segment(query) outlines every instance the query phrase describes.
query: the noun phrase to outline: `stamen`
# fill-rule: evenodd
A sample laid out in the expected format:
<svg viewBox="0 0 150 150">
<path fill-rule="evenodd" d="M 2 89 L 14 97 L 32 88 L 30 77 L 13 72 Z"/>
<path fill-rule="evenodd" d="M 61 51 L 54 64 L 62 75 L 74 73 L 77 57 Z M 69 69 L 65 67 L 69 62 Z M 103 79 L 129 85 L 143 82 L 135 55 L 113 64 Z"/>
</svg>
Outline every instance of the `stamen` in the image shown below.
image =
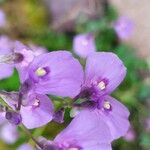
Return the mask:
<svg viewBox="0 0 150 150">
<path fill-rule="evenodd" d="M 37 76 L 41 77 L 46 75 L 47 73 L 45 69 L 41 67 L 39 67 L 35 72 Z"/>
<path fill-rule="evenodd" d="M 80 150 L 77 148 L 70 148 L 67 150 Z"/>
<path fill-rule="evenodd" d="M 100 81 L 98 85 L 98 87 L 100 90 L 104 90 L 106 87 L 106 85 L 104 81 Z"/>
<path fill-rule="evenodd" d="M 104 109 L 109 110 L 111 109 L 111 105 L 109 101 L 105 101 L 103 105 Z"/>
<path fill-rule="evenodd" d="M 32 104 L 34 107 L 38 107 L 40 105 L 40 101 L 37 99 L 36 98 L 33 104 Z"/>
</svg>

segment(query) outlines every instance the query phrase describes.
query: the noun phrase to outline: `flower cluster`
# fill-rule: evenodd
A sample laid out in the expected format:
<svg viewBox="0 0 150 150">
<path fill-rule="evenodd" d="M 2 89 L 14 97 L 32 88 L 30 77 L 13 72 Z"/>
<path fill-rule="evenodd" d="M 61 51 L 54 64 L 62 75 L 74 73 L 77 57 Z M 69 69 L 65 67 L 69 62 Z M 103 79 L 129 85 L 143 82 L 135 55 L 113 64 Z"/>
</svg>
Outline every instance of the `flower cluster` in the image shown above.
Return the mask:
<svg viewBox="0 0 150 150">
<path fill-rule="evenodd" d="M 2 118 L 4 115 L 7 121 L 14 125 L 22 125 L 29 129 L 37 128 L 47 124 L 48 123 L 53 120 L 60 123 L 63 122 L 64 113 L 66 106 L 62 106 L 58 111 L 56 111 L 53 103 L 50 98 L 51 96 L 63 98 L 61 100 L 69 99 L 70 101 L 68 105 L 72 109 L 71 112 L 72 120 L 68 127 L 58 134 L 53 141 L 47 140 L 44 138 L 37 139 L 37 145 L 38 149 L 47 150 L 111 150 L 111 142 L 125 135 L 129 127 L 129 120 L 128 122 L 129 113 L 128 109 L 122 104 L 110 95 L 118 86 L 123 80 L 126 74 L 126 68 L 121 60 L 114 54 L 110 52 L 96 52 L 96 48 L 93 37 L 93 34 L 89 33 L 88 35 L 79 35 L 74 42 L 74 51 L 84 57 L 86 62 L 84 69 L 76 58 L 73 57 L 71 53 L 65 50 L 50 52 L 48 52 L 44 49 L 33 46 L 27 47 L 19 42 L 13 43 L 6 37 L 0 37 L 0 64 L 1 70 L 0 75 L 0 79 L 4 79 L 12 75 L 13 69 L 16 68 L 19 74 L 21 85 L 19 91 L 13 92 L 0 91 L 0 97 L 3 99 L 7 106 L 2 108 L 0 112 Z M 33 149 L 28 145 L 22 145 L 18 150 L 27 149 Z"/>
</svg>

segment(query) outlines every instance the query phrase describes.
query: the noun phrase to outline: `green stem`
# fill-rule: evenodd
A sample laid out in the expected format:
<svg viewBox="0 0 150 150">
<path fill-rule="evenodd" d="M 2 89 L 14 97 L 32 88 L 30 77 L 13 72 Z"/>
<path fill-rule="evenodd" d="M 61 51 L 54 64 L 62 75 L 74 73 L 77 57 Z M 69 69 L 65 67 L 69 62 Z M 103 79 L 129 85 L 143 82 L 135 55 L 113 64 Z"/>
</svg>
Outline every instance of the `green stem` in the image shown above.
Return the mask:
<svg viewBox="0 0 150 150">
<path fill-rule="evenodd" d="M 11 109 L 9 110 L 14 110 L 3 100 L 0 96 L 0 104 L 5 107 Z"/>
<path fill-rule="evenodd" d="M 33 138 L 33 136 L 29 130 L 22 124 L 20 125 L 19 125 L 22 130 L 30 137 L 35 144 L 41 148 L 43 147 L 42 144 L 39 143 L 35 138 L 34 136 Z"/>
</svg>

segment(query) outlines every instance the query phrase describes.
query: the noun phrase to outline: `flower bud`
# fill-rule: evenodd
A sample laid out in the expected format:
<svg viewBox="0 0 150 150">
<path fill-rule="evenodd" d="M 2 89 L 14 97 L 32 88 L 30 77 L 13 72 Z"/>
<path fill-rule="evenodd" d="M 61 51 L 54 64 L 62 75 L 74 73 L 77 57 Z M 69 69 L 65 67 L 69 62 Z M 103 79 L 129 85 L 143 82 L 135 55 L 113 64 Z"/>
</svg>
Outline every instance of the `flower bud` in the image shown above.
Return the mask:
<svg viewBox="0 0 150 150">
<path fill-rule="evenodd" d="M 17 125 L 19 125 L 21 123 L 22 119 L 20 114 L 16 112 L 6 112 L 5 118 L 12 124 Z"/>
<path fill-rule="evenodd" d="M 54 113 L 53 120 L 58 123 L 63 123 L 64 121 L 64 112 L 65 114 L 64 108 L 61 108 L 61 109 Z"/>
</svg>

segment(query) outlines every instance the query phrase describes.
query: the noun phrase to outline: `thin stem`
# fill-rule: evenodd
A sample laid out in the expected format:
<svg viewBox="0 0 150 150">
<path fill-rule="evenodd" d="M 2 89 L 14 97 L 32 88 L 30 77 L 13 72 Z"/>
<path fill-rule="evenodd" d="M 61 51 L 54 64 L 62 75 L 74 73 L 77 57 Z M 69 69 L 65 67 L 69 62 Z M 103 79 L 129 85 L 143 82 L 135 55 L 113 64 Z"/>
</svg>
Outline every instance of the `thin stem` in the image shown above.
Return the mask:
<svg viewBox="0 0 150 150">
<path fill-rule="evenodd" d="M 32 139 L 34 143 L 40 147 L 42 150 L 43 146 L 43 145 L 38 142 L 33 136 L 29 130 L 22 124 L 20 125 L 19 125 L 24 132 Z"/>
<path fill-rule="evenodd" d="M 18 105 L 16 109 L 17 110 L 19 111 L 21 108 L 23 95 L 20 91 L 19 94 Z"/>
<path fill-rule="evenodd" d="M 11 109 L 9 110 L 14 110 L 3 100 L 3 96 L 5 96 L 3 91 L 0 91 L 0 104 L 5 107 Z"/>
<path fill-rule="evenodd" d="M 73 98 L 73 102 L 75 102 L 81 97 L 81 93 L 80 93 L 75 97 Z"/>
</svg>

